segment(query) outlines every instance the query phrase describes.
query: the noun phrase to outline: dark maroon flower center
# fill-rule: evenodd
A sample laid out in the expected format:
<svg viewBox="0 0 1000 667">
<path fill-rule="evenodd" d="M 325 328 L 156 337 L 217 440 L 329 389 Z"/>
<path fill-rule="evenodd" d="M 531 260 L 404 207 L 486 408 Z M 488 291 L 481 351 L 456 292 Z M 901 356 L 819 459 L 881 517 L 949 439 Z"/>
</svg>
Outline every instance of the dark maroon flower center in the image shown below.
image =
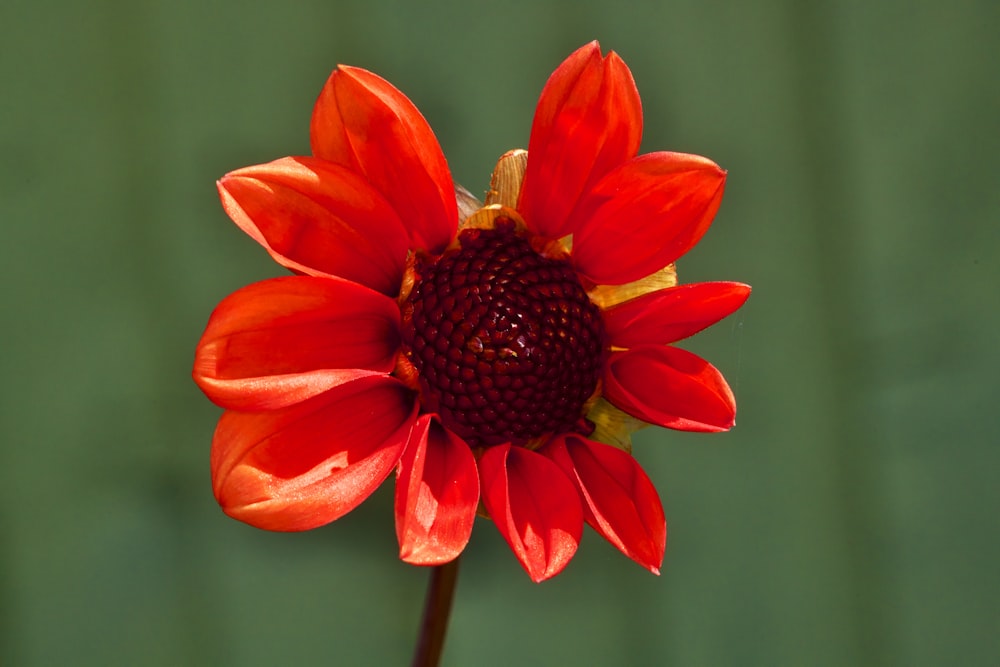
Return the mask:
<svg viewBox="0 0 1000 667">
<path fill-rule="evenodd" d="M 417 371 L 424 411 L 438 413 L 444 425 L 475 446 L 511 442 L 522 445 L 538 437 L 559 432 L 589 432 L 588 424 L 583 418 L 584 407 L 597 386 L 604 357 L 604 333 L 600 310 L 591 302 L 569 263 L 540 255 L 508 225 L 502 223 L 495 229 L 465 229 L 459 236 L 460 247 L 445 252 L 437 261 L 417 263 L 415 284 L 403 307 L 403 350 Z"/>
</svg>

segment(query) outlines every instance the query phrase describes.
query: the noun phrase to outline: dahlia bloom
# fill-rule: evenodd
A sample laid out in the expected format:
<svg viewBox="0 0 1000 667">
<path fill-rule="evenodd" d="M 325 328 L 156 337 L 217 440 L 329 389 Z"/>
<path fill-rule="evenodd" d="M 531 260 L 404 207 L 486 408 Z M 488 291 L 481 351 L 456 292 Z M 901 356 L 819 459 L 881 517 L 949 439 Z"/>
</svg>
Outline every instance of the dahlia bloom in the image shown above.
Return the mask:
<svg viewBox="0 0 1000 667">
<path fill-rule="evenodd" d="M 457 558 L 468 542 L 477 514 L 491 519 L 531 578 L 538 582 L 561 572 L 577 550 L 584 522 L 642 566 L 658 574 L 665 548 L 666 524 L 658 492 L 631 454 L 630 432 L 645 423 L 689 431 L 723 431 L 734 425 L 735 400 L 721 373 L 700 357 L 671 345 L 726 317 L 744 303 L 751 288 L 733 281 L 677 285 L 673 264 L 705 234 L 721 202 L 726 173 L 705 157 L 665 152 L 638 155 L 642 121 L 639 96 L 630 72 L 615 52 L 603 57 L 596 41 L 576 50 L 549 78 L 536 109 L 527 151 L 510 151 L 499 160 L 483 204 L 453 182 L 444 155 L 426 120 L 402 93 L 372 72 L 341 65 L 332 73 L 317 100 L 311 122 L 312 157 L 291 157 L 230 172 L 217 183 L 223 206 L 233 221 L 295 275 L 257 282 L 226 297 L 212 314 L 196 351 L 193 378 L 210 399 L 225 409 L 211 442 L 213 492 L 226 514 L 256 527 L 280 531 L 308 530 L 334 521 L 360 504 L 395 470 L 395 521 L 403 561 L 435 566 Z"/>
</svg>

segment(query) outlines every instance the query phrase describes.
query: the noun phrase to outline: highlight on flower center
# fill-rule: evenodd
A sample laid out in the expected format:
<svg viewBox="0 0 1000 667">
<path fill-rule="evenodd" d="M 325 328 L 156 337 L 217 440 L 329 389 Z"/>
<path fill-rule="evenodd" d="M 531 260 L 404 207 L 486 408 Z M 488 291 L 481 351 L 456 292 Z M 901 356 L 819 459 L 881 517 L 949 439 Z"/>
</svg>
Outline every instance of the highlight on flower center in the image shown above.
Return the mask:
<svg viewBox="0 0 1000 667">
<path fill-rule="evenodd" d="M 193 378 L 210 399 L 225 409 L 211 443 L 213 493 L 228 515 L 260 528 L 281 531 L 307 530 L 332 522 L 360 504 L 395 470 L 395 526 L 403 561 L 435 566 L 458 557 L 470 538 L 477 513 L 491 519 L 533 581 L 557 575 L 575 555 L 585 522 L 627 556 L 656 574 L 662 564 L 667 528 L 658 492 L 631 454 L 630 432 L 647 423 L 687 431 L 724 431 L 734 425 L 735 399 L 721 374 L 709 362 L 673 345 L 731 314 L 746 301 L 751 288 L 735 281 L 677 285 L 674 263 L 700 240 L 720 206 L 726 173 L 706 157 L 662 151 L 638 156 L 643 121 L 637 88 L 623 60 L 593 42 L 577 50 L 553 72 L 539 97 L 527 149 L 501 156 L 483 203 L 453 183 L 444 155 L 429 125 L 406 96 L 374 73 L 342 65 L 333 72 L 316 101 L 311 124 L 312 157 L 290 157 L 230 172 L 217 183 L 223 206 L 233 221 L 295 275 L 250 284 L 225 298 L 212 314 L 196 351 Z"/>
</svg>

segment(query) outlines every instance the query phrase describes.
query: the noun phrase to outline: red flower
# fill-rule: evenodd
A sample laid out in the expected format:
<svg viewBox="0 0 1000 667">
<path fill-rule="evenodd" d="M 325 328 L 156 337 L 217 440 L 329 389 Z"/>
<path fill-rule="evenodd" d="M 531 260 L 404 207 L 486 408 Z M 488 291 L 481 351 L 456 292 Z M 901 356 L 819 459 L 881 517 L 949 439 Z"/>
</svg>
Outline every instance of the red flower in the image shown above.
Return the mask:
<svg viewBox="0 0 1000 667">
<path fill-rule="evenodd" d="M 677 286 L 672 264 L 700 240 L 720 204 L 726 173 L 704 157 L 662 152 L 637 156 L 641 132 L 640 100 L 629 70 L 614 52 L 603 58 L 596 41 L 577 50 L 551 75 L 538 103 L 527 151 L 511 151 L 498 164 L 484 205 L 454 185 L 437 139 L 414 105 L 388 82 L 365 70 L 340 66 L 330 77 L 316 102 L 311 127 L 313 157 L 291 157 L 231 172 L 218 183 L 223 206 L 235 223 L 296 275 L 251 284 L 226 298 L 215 310 L 197 347 L 193 378 L 213 402 L 225 408 L 212 441 L 211 470 L 215 495 L 227 514 L 257 527 L 285 531 L 311 529 L 335 520 L 361 503 L 396 470 L 395 514 L 401 559 L 414 564 L 439 564 L 458 557 L 469 539 L 477 511 L 490 516 L 530 576 L 537 582 L 559 573 L 576 552 L 584 521 L 637 563 L 657 573 L 665 548 L 666 526 L 658 492 L 630 454 L 629 432 L 644 423 L 691 431 L 722 431 L 734 425 L 735 405 L 731 390 L 713 365 L 672 345 L 734 312 L 749 296 L 749 286 L 728 281 Z"/>
</svg>

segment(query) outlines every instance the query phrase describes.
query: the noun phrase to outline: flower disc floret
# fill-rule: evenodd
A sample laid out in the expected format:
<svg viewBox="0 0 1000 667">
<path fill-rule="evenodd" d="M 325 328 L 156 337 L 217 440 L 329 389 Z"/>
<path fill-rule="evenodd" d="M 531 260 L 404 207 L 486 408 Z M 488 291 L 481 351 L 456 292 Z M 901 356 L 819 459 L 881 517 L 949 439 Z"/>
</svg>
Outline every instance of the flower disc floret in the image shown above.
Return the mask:
<svg viewBox="0 0 1000 667">
<path fill-rule="evenodd" d="M 597 387 L 604 358 L 604 331 L 599 309 L 591 302 L 569 263 L 535 253 L 529 242 L 502 221 L 495 229 L 467 229 L 459 235 L 459 245 L 437 259 L 418 262 L 416 284 L 403 306 L 403 348 L 418 373 L 423 409 L 439 413 L 442 423 L 472 445 L 525 444 L 551 433 L 588 433 L 591 429 L 583 418 L 585 405 Z"/>
</svg>

